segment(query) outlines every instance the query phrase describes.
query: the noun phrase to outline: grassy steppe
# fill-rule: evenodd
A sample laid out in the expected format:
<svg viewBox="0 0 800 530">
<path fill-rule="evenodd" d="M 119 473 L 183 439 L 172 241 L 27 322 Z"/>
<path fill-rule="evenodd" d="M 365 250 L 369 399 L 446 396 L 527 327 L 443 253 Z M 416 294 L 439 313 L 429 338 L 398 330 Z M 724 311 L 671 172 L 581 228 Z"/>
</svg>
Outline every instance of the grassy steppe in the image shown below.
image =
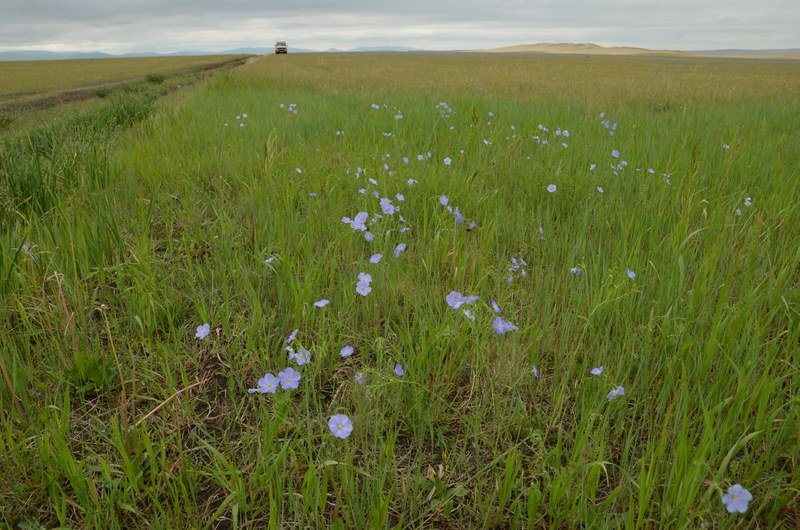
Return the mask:
<svg viewBox="0 0 800 530">
<path fill-rule="evenodd" d="M 0 517 L 4 524 L 108 528 L 473 527 L 770 527 L 797 522 L 800 306 L 799 63 L 638 58 L 319 54 L 264 58 L 155 104 L 141 101 L 87 113 L 0 146 L 0 312 L 6 332 L 0 335 L 2 426 L 0 437 Z M 276 374 L 291 365 L 303 375 L 298 389 L 248 394 L 266 372 Z M 746 514 L 727 514 L 720 496 L 738 482 L 754 496 Z M 354 431 L 345 441 L 332 435 L 326 422 L 334 414 L 348 414 Z M 295 328 L 294 347 L 311 351 L 311 363 L 296 367 L 283 348 Z M 340 220 L 369 211 L 372 242 Z M 492 300 L 518 331 L 495 333 Z M 445 299 L 452 290 L 481 298 L 454 311 Z M 365 297 L 355 292 L 360 272 L 372 275 L 372 291 Z M 461 225 L 443 203 L 442 195 L 467 218 Z M 401 211 L 384 214 L 374 191 Z M 210 336 L 196 339 L 196 327 L 210 323 Z M 354 356 L 340 357 L 344 345 L 354 346 Z M 620 385 L 625 395 L 606 397 Z"/>
<path fill-rule="evenodd" d="M 50 94 L 69 90 L 86 89 L 139 79 L 149 75 L 157 75 L 164 76 L 187 72 L 213 64 L 241 57 L 236 55 L 214 56 L 123 58 L 38 61 L 0 61 L 0 103 L 43 94 Z"/>
</svg>

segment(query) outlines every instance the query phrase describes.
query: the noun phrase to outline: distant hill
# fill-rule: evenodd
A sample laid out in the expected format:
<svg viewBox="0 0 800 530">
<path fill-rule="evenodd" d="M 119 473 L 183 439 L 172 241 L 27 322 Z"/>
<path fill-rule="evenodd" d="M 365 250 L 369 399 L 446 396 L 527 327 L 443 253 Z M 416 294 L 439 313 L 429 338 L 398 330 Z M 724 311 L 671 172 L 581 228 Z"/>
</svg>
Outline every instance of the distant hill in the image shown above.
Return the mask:
<svg viewBox="0 0 800 530">
<path fill-rule="evenodd" d="M 526 44 L 490 49 L 481 51 L 491 53 L 534 53 L 557 54 L 608 55 L 641 55 L 675 57 L 692 57 L 697 56 L 751 58 L 800 58 L 800 49 L 747 50 L 743 49 L 719 50 L 694 50 L 690 51 L 670 50 L 656 50 L 634 47 L 605 47 L 590 43 L 539 43 L 537 44 Z"/>
<path fill-rule="evenodd" d="M 650 55 L 673 56 L 692 56 L 689 52 L 673 50 L 652 50 L 643 48 L 631 47 L 605 47 L 590 43 L 539 43 L 535 44 L 526 44 L 483 50 L 484 52 L 495 53 L 532 53 L 565 54 L 604 55 Z"/>
</svg>

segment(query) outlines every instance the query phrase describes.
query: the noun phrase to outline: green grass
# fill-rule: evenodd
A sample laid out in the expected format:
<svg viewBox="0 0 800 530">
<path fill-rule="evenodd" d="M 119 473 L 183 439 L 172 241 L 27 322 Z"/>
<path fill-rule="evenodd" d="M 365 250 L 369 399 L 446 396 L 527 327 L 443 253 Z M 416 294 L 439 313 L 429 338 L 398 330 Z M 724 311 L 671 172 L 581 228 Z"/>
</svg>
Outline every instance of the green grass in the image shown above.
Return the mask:
<svg viewBox="0 0 800 530">
<path fill-rule="evenodd" d="M 5 142 L 0 171 L 3 210 L 0 258 L 0 351 L 2 422 L 0 436 L 0 520 L 8 527 L 185 528 L 773 527 L 796 522 L 799 478 L 797 469 L 800 228 L 798 63 L 638 58 L 330 54 L 265 58 L 157 102 L 132 99 Z M 247 393 L 262 375 L 289 367 L 284 340 L 299 328 L 295 345 L 312 351 L 299 388 L 266 395 Z M 372 243 L 340 221 L 361 211 L 381 213 L 373 188 L 402 209 L 371 224 Z M 746 514 L 727 514 L 720 497 L 734 482 L 744 485 L 755 497 Z M 480 296 L 471 321 L 444 301 L 451 290 Z M 347 441 L 332 437 L 326 420 L 347 413 L 355 428 Z M 492 328 L 491 299 L 520 330 L 499 336 Z M 372 274 L 372 292 L 365 298 L 355 292 L 359 272 Z M 468 220 L 460 226 L 438 199 L 443 194 Z M 528 265 L 506 284 L 513 256 Z M 203 341 L 194 337 L 196 327 L 207 321 L 213 330 Z M 338 355 L 345 343 L 357 350 L 348 360 Z M 619 124 L 612 138 L 602 119 Z M 400 241 L 408 247 L 397 259 L 392 252 Z M 618 385 L 625 396 L 605 398 Z"/>
</svg>

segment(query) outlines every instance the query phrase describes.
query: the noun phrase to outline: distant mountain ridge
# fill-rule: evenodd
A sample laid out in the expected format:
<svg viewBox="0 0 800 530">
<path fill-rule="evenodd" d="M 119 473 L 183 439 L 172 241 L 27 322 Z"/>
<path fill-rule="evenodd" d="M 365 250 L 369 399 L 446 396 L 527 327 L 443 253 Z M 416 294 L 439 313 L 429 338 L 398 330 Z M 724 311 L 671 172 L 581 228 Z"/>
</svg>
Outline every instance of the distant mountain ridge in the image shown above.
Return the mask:
<svg viewBox="0 0 800 530">
<path fill-rule="evenodd" d="M 97 51 L 87 52 L 70 51 L 64 52 L 56 52 L 41 50 L 26 50 L 0 51 L 0 61 L 66 60 L 112 58 L 150 57 L 165 56 L 229 55 L 235 55 L 239 54 L 254 55 L 270 54 L 274 52 L 274 47 L 244 47 L 220 51 L 186 50 L 168 53 L 146 52 L 135 52 L 123 54 L 111 54 Z M 359 47 L 347 50 L 330 49 L 325 52 L 339 52 L 343 53 L 356 52 L 402 52 L 421 51 L 415 48 L 403 46 L 370 46 L 366 47 Z M 302 48 L 296 48 L 289 45 L 289 53 L 322 53 L 321 51 Z"/>
<path fill-rule="evenodd" d="M 688 51 L 672 50 L 653 50 L 635 47 L 606 47 L 591 43 L 538 43 L 536 44 L 524 44 L 484 50 L 457 50 L 465 52 L 509 53 L 585 54 L 590 55 L 642 55 L 740 57 L 767 58 L 800 58 L 800 48 L 790 49 L 747 50 L 743 49 L 695 50 Z M 70 60 L 85 59 L 175 56 L 219 55 L 234 55 L 238 54 L 255 55 L 272 54 L 275 48 L 270 47 L 243 47 L 221 51 L 186 50 L 168 53 L 146 52 L 136 52 L 121 54 L 111 54 L 97 51 L 85 52 L 74 51 L 56 52 L 41 50 L 24 50 L 0 51 L 0 61 Z M 425 50 L 406 46 L 362 46 L 346 50 L 333 48 L 324 51 L 301 48 L 295 48 L 289 45 L 289 53 L 327 53 L 392 52 L 396 53 L 413 52 L 420 52 Z"/>
</svg>

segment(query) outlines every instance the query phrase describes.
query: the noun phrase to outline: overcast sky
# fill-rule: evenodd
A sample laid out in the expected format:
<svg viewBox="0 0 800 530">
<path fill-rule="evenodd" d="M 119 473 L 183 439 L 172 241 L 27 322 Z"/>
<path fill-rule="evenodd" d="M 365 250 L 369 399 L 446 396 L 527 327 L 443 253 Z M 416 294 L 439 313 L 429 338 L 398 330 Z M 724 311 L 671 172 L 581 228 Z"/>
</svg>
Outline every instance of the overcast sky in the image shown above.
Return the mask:
<svg viewBox="0 0 800 530">
<path fill-rule="evenodd" d="M 591 42 L 606 46 L 621 45 L 678 50 L 740 48 L 755 49 L 800 48 L 800 0 L 496 0 L 399 0 L 392 2 L 371 0 L 0 0 L 0 50 L 37 49 L 56 51 L 102 51 L 110 53 L 153 51 L 164 53 L 185 50 L 221 51 L 234 48 L 272 46 L 276 40 L 285 40 L 293 47 L 323 50 L 334 47 L 344 49 L 360 46 L 391 45 L 440 50 L 479 49 L 539 42 Z"/>
</svg>

